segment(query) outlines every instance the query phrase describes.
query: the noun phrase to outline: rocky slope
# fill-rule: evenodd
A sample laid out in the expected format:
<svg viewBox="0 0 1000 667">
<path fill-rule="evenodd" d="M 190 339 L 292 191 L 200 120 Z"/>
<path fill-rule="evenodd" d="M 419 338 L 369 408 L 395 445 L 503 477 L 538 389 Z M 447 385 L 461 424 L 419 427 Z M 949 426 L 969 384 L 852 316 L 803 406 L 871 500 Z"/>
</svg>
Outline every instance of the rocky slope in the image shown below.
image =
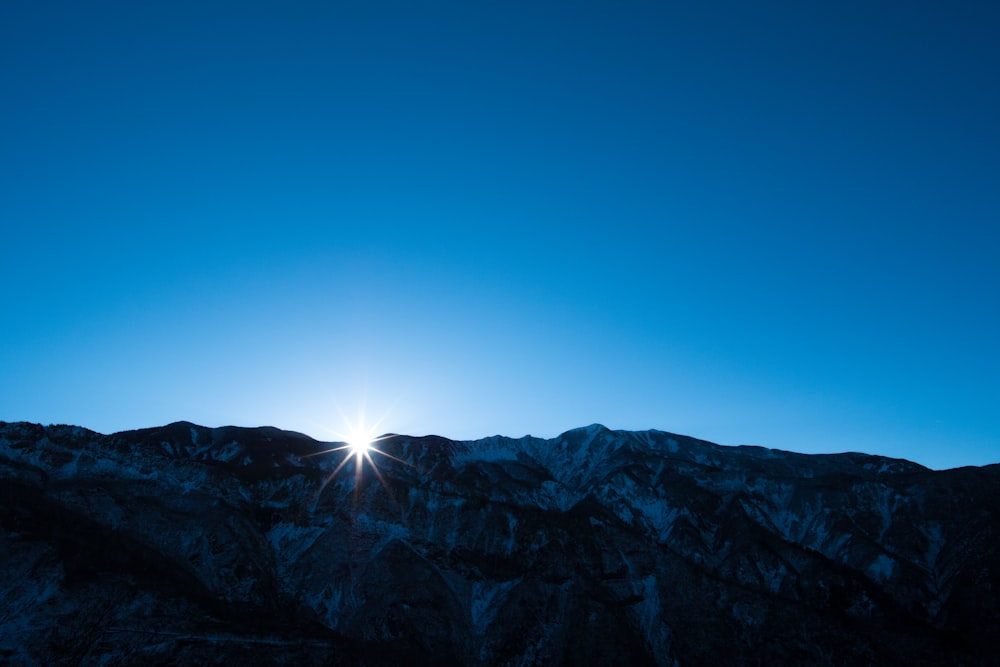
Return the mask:
<svg viewBox="0 0 1000 667">
<path fill-rule="evenodd" d="M 669 433 L 611 431 L 597 425 L 568 432 L 553 440 L 493 438 L 470 442 L 396 436 L 386 438 L 361 469 L 341 451 L 309 456 L 336 446 L 277 429 L 206 428 L 186 423 L 104 436 L 78 427 L 0 423 L 0 662 L 15 664 L 509 664 L 761 665 L 768 664 L 988 665 L 1000 652 L 1000 466 L 933 471 L 909 462 L 859 454 L 810 456 L 751 447 L 724 447 Z"/>
</svg>

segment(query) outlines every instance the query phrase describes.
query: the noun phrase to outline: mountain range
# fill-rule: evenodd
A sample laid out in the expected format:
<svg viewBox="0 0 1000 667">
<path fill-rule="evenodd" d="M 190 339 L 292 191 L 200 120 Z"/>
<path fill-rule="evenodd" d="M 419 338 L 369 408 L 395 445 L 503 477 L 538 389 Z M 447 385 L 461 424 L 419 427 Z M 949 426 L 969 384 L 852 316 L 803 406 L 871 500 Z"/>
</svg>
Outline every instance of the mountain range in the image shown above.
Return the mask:
<svg viewBox="0 0 1000 667">
<path fill-rule="evenodd" d="M 76 426 L 0 423 L 0 662 L 16 665 L 248 664 L 343 665 L 433 664 L 492 665 L 993 665 L 1000 651 L 1000 465 L 934 471 L 908 461 L 858 453 L 807 455 L 756 447 L 728 447 L 661 431 L 616 431 L 597 425 L 571 430 L 553 439 L 492 437 L 473 441 L 391 435 L 380 438 L 367 458 L 297 433 L 271 428 L 208 428 L 188 423 L 104 435 Z"/>
</svg>

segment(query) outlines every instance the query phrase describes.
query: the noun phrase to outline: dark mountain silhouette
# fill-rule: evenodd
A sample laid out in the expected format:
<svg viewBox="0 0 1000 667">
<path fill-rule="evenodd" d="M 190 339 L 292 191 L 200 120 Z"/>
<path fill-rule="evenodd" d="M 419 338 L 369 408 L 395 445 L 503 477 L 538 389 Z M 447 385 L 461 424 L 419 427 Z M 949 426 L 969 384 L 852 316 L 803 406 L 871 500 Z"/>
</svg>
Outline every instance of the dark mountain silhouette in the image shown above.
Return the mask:
<svg viewBox="0 0 1000 667">
<path fill-rule="evenodd" d="M 347 452 L 317 453 L 339 446 L 273 428 L 208 428 L 185 423 L 106 436 L 76 427 L 0 422 L 0 662 L 15 664 L 293 664 L 297 665 L 382 664 L 929 665 L 989 665 L 1000 652 L 1000 466 L 932 471 L 910 462 L 863 454 L 805 455 L 753 447 L 725 447 L 670 433 L 612 431 L 596 424 L 550 439 L 496 437 L 465 443 L 434 437 L 387 436 L 359 472 L 353 459 L 332 476 Z"/>
</svg>

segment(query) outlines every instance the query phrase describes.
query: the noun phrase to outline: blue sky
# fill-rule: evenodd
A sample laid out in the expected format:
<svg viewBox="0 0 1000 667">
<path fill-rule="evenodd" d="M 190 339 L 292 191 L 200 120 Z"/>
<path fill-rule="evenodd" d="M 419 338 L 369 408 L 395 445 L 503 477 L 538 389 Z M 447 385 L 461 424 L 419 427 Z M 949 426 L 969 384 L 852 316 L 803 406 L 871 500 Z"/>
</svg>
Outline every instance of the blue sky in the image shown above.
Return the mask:
<svg viewBox="0 0 1000 667">
<path fill-rule="evenodd" d="M 669 430 L 728 444 L 753 444 L 807 452 L 864 451 L 911 459 L 936 468 L 1000 462 L 1000 86 L 1000 4 L 981 2 L 608 2 L 50 3 L 11 1 L 0 6 L 0 180 L 0 419 L 79 424 L 105 432 L 186 419 L 212 426 L 273 424 L 328 439 L 364 406 L 369 422 L 384 416 L 379 430 L 467 438 L 496 434 L 550 436 L 597 421 L 613 428 Z"/>
</svg>

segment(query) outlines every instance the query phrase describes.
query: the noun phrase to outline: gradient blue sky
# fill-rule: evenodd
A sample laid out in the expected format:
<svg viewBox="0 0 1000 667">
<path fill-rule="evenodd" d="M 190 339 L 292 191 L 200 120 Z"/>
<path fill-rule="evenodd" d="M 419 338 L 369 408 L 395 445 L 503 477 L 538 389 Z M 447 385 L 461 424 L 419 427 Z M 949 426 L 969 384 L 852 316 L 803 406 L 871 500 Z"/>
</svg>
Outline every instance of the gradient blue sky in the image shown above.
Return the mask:
<svg viewBox="0 0 1000 667">
<path fill-rule="evenodd" d="M 597 421 L 613 428 L 669 430 L 728 444 L 754 444 L 806 452 L 862 451 L 904 457 L 938 468 L 1000 461 L 1000 4 L 993 2 L 626 2 L 6 2 L 0 3 L 0 252 L 0 419 L 79 424 L 106 432 L 185 419 L 212 426 L 273 424 L 327 439 L 365 404 L 369 420 L 388 413 L 378 430 L 468 438 L 494 434 L 550 436 Z"/>
</svg>

